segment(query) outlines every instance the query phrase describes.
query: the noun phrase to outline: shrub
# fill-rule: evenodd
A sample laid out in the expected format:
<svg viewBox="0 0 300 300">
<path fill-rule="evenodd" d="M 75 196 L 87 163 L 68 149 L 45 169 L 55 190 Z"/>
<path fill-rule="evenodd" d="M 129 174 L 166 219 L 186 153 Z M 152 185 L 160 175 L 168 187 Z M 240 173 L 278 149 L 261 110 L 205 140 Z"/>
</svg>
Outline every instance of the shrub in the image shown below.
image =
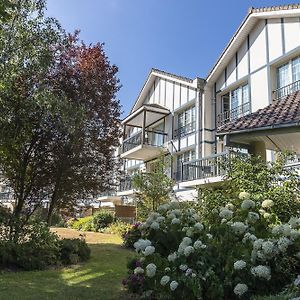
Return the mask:
<svg viewBox="0 0 300 300">
<path fill-rule="evenodd" d="M 15 268 L 27 270 L 45 269 L 47 267 L 53 265 L 58 265 L 60 262 L 58 258 L 60 250 L 58 236 L 55 234 L 50 232 L 45 223 L 31 223 L 20 233 L 18 241 L 10 239 L 8 235 L 2 236 L 0 244 L 0 264 L 1 268 L 5 267 L 10 268 Z"/>
<path fill-rule="evenodd" d="M 117 221 L 109 225 L 109 227 L 107 227 L 106 232 L 111 234 L 115 234 L 121 236 L 125 235 L 133 226 L 133 225 L 126 223 L 125 223 L 121 221 Z"/>
<path fill-rule="evenodd" d="M 107 227 L 114 221 L 114 217 L 111 212 L 106 211 L 102 211 L 93 215 L 92 220 L 93 226 L 95 231 L 98 231 Z"/>
<path fill-rule="evenodd" d="M 140 237 L 141 239 L 142 233 L 140 227 L 141 223 L 135 223 L 131 228 L 131 229 L 126 232 L 122 234 L 123 244 L 126 248 L 129 248 L 134 249 L 134 244 Z"/>
<path fill-rule="evenodd" d="M 92 230 L 93 222 L 93 216 L 86 216 L 88 217 L 80 218 L 78 219 L 73 222 L 71 222 L 71 228 L 73 229 L 80 230 L 84 230 L 88 231 Z M 89 229 L 91 230 L 88 230 Z"/>
<path fill-rule="evenodd" d="M 230 203 L 220 207 L 216 206 L 212 214 L 215 222 L 211 222 L 201 218 L 195 209 L 191 208 L 182 209 L 177 201 L 160 206 L 157 212 L 151 213 L 145 223 L 141 224 L 138 228 L 143 232 L 143 237 L 133 244 L 140 256 L 138 264 L 129 268 L 129 275 L 125 282 L 127 287 L 142 294 L 148 299 L 205 299 L 209 300 L 228 299 L 248 299 L 252 296 L 271 294 L 276 294 L 295 279 L 300 270 L 300 219 L 296 217 L 291 218 L 289 223 L 282 223 L 274 211 L 274 202 L 268 199 L 263 201 L 253 198 L 249 193 L 241 192 L 237 198 L 232 198 Z"/>
<path fill-rule="evenodd" d="M 64 239 L 60 241 L 60 258 L 63 264 L 74 264 L 88 260 L 90 257 L 90 250 L 88 246 L 85 241 L 86 240 L 80 239 Z"/>
</svg>

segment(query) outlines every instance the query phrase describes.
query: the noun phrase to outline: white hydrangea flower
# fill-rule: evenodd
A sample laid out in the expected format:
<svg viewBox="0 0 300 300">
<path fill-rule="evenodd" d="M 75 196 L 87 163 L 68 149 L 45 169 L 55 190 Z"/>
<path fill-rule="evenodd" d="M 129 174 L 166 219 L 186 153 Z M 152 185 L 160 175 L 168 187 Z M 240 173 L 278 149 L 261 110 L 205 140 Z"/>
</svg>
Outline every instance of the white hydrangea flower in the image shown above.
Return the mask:
<svg viewBox="0 0 300 300">
<path fill-rule="evenodd" d="M 177 256 L 176 252 L 169 254 L 167 259 L 168 259 L 169 262 L 174 262 L 176 260 Z"/>
<path fill-rule="evenodd" d="M 204 228 L 203 224 L 202 224 L 198 222 L 194 225 L 194 228 L 198 231 L 202 231 Z"/>
<path fill-rule="evenodd" d="M 169 208 L 169 204 L 165 203 L 167 204 L 163 204 L 158 207 L 158 211 L 161 213 L 165 213 Z"/>
<path fill-rule="evenodd" d="M 234 210 L 235 208 L 235 207 L 232 203 L 228 203 L 225 205 L 225 209 L 226 208 L 230 210 Z"/>
<path fill-rule="evenodd" d="M 156 265 L 152 263 L 151 263 L 147 265 L 146 268 L 146 275 L 151 278 L 155 276 L 156 272 Z"/>
<path fill-rule="evenodd" d="M 186 244 L 187 245 L 193 244 L 192 243 L 192 239 L 188 237 L 184 237 L 182 241 L 182 243 Z"/>
<path fill-rule="evenodd" d="M 247 210 L 253 208 L 255 208 L 255 202 L 251 200 L 243 200 L 243 202 L 241 204 L 241 209 L 243 210 Z"/>
<path fill-rule="evenodd" d="M 247 200 L 250 199 L 250 193 L 243 191 L 244 192 L 240 192 L 239 197 L 239 199 L 243 200 Z"/>
<path fill-rule="evenodd" d="M 150 241 L 146 239 L 139 239 L 138 241 L 134 243 L 134 247 L 136 250 L 137 251 L 141 251 L 146 250 L 144 249 L 148 246 L 151 246 L 151 241 Z"/>
<path fill-rule="evenodd" d="M 197 250 L 202 249 L 206 249 L 204 248 L 208 247 L 199 240 L 198 240 L 194 242 L 193 247 Z"/>
<path fill-rule="evenodd" d="M 299 259 L 300 259 L 300 252 L 298 252 L 294 255 Z"/>
<path fill-rule="evenodd" d="M 160 283 L 162 286 L 166 286 L 169 282 L 170 281 L 170 277 L 166 275 L 162 277 L 160 281 Z"/>
<path fill-rule="evenodd" d="M 165 272 L 170 272 L 172 270 L 168 267 L 166 267 L 165 270 Z"/>
<path fill-rule="evenodd" d="M 198 214 L 193 214 L 192 217 L 195 221 L 200 221 L 201 218 L 200 217 Z"/>
<path fill-rule="evenodd" d="M 258 238 L 254 235 L 248 232 L 247 233 L 246 232 L 242 241 L 244 243 L 246 243 L 248 241 L 252 242 L 252 243 L 256 241 L 257 239 Z"/>
<path fill-rule="evenodd" d="M 262 215 L 263 215 L 267 212 L 263 209 L 259 209 L 259 213 Z"/>
<path fill-rule="evenodd" d="M 205 235 L 208 237 L 208 239 L 212 239 L 213 237 L 213 235 L 208 233 L 208 234 Z"/>
<path fill-rule="evenodd" d="M 265 200 L 263 201 L 261 206 L 264 208 L 270 208 L 274 206 L 274 202 L 272 200 L 268 199 L 269 200 Z"/>
<path fill-rule="evenodd" d="M 234 289 L 234 293 L 238 296 L 240 297 L 241 296 L 247 292 L 248 290 L 248 286 L 246 284 L 240 283 L 236 285 Z"/>
<path fill-rule="evenodd" d="M 193 270 L 190 268 L 188 268 L 185 273 L 185 276 L 187 276 L 191 275 Z"/>
<path fill-rule="evenodd" d="M 285 237 L 280 238 L 277 242 L 277 246 L 279 250 L 279 251 L 284 253 L 292 243 L 292 241 Z"/>
<path fill-rule="evenodd" d="M 230 210 L 224 207 L 222 209 L 221 207 L 219 214 L 220 218 L 228 220 L 232 218 L 233 214 L 234 213 Z"/>
<path fill-rule="evenodd" d="M 254 223 L 260 219 L 258 218 L 260 218 L 258 214 L 254 212 L 250 212 L 249 211 L 248 216 L 247 220 L 251 223 Z"/>
<path fill-rule="evenodd" d="M 158 230 L 160 227 L 159 223 L 155 221 L 150 225 L 150 227 L 151 229 Z"/>
<path fill-rule="evenodd" d="M 182 271 L 186 271 L 188 268 L 188 266 L 184 264 L 181 264 L 179 267 L 180 270 Z"/>
<path fill-rule="evenodd" d="M 190 275 L 194 278 L 197 276 L 196 273 L 193 273 Z"/>
<path fill-rule="evenodd" d="M 289 221 L 290 222 L 288 222 L 291 227 L 291 228 L 296 229 L 300 227 L 300 218 L 295 217 L 291 217 Z"/>
<path fill-rule="evenodd" d="M 144 272 L 144 269 L 140 267 L 136 267 L 134 270 L 134 274 L 136 275 L 145 273 Z"/>
<path fill-rule="evenodd" d="M 300 233 L 298 230 L 292 229 L 291 228 L 290 235 L 291 240 L 293 240 L 293 241 L 299 237 Z"/>
<path fill-rule="evenodd" d="M 174 213 L 168 212 L 167 216 L 169 219 L 173 219 L 177 217 L 176 216 Z"/>
<path fill-rule="evenodd" d="M 177 290 L 176 289 L 178 286 L 179 285 L 177 281 L 173 281 L 170 283 L 170 287 L 171 291 Z"/>
<path fill-rule="evenodd" d="M 177 217 L 181 216 L 182 213 L 180 209 L 174 209 L 170 212 L 176 215 Z"/>
<path fill-rule="evenodd" d="M 269 267 L 267 266 L 261 265 L 257 265 L 259 266 L 253 267 L 251 269 L 251 273 L 256 277 L 262 278 L 263 279 L 270 280 L 271 278 L 271 271 Z"/>
<path fill-rule="evenodd" d="M 180 224 L 180 219 L 176 218 L 173 218 L 171 222 L 171 224 L 175 225 L 176 224 Z"/>
<path fill-rule="evenodd" d="M 178 251 L 179 254 L 183 254 L 186 247 L 192 244 L 192 242 L 191 238 L 187 237 L 184 237 L 181 243 L 179 244 Z"/>
<path fill-rule="evenodd" d="M 155 220 L 160 223 L 165 221 L 165 217 L 161 216 L 160 216 Z"/>
<path fill-rule="evenodd" d="M 271 255 L 273 254 L 274 246 L 273 242 L 269 241 L 266 241 L 262 243 L 262 248 L 263 252 L 267 255 Z"/>
<path fill-rule="evenodd" d="M 239 260 L 235 262 L 234 265 L 234 269 L 237 270 L 241 270 L 245 268 L 246 266 L 246 262 L 242 260 Z"/>
<path fill-rule="evenodd" d="M 231 224 L 231 227 L 236 234 L 243 234 L 246 230 L 249 227 L 242 222 L 233 222 L 235 223 Z"/>
<path fill-rule="evenodd" d="M 289 236 L 291 232 L 291 226 L 288 224 L 284 224 L 281 226 L 282 230 L 282 234 L 286 236 Z"/>
<path fill-rule="evenodd" d="M 186 234 L 188 237 L 192 237 L 194 234 L 194 232 L 193 228 L 188 228 L 188 231 L 187 229 Z"/>
<path fill-rule="evenodd" d="M 170 209 L 179 209 L 180 207 L 180 203 L 176 200 L 174 200 L 170 202 Z"/>
<path fill-rule="evenodd" d="M 187 246 L 184 250 L 184 255 L 187 257 L 195 251 L 195 249 L 191 246 Z"/>
<path fill-rule="evenodd" d="M 271 216 L 271 214 L 266 212 L 266 213 L 263 214 L 263 216 L 265 219 L 269 219 Z"/>
<path fill-rule="evenodd" d="M 254 241 L 253 245 L 253 249 L 257 251 L 257 250 L 261 249 L 262 246 L 264 241 L 263 239 L 256 239 L 258 240 Z"/>
<path fill-rule="evenodd" d="M 153 246 L 147 246 L 143 252 L 144 255 L 147 256 L 152 255 L 155 251 L 155 247 Z"/>
</svg>

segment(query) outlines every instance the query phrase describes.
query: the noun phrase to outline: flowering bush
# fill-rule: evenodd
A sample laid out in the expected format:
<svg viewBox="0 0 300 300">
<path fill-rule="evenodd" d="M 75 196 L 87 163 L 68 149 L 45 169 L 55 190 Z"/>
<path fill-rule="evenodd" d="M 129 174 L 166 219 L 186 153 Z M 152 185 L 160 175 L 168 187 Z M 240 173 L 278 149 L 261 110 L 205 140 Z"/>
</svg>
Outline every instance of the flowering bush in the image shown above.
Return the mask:
<svg viewBox="0 0 300 300">
<path fill-rule="evenodd" d="M 141 223 L 135 223 L 131 228 L 122 234 L 123 244 L 126 248 L 134 248 L 134 244 L 141 236 L 142 235 L 140 227 Z"/>
<path fill-rule="evenodd" d="M 300 218 L 292 217 L 288 223 L 282 223 L 273 210 L 274 203 L 270 198 L 259 201 L 246 192 L 242 192 L 239 196 L 223 206 L 215 209 L 213 218 L 215 222 L 202 219 L 194 208 L 182 208 L 181 204 L 175 201 L 160 206 L 157 211 L 150 214 L 146 221 L 139 226 L 142 236 L 135 241 L 134 247 L 139 254 L 139 258 L 129 269 L 129 276 L 125 283 L 131 290 L 143 294 L 148 299 L 244 299 L 248 299 L 252 296 L 276 293 L 294 280 L 300 272 Z M 135 282 L 131 279 L 135 275 Z"/>
</svg>

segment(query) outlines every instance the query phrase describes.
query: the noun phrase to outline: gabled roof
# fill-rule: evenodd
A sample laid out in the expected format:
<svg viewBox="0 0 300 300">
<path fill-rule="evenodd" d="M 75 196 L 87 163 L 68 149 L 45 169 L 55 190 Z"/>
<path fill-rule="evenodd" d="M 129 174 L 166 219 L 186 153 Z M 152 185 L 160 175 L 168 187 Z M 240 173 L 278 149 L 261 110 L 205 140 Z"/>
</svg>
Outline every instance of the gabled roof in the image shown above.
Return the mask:
<svg viewBox="0 0 300 300">
<path fill-rule="evenodd" d="M 246 16 L 242 22 L 217 60 L 213 67 L 208 74 L 206 80 L 208 81 L 208 85 L 212 81 L 216 80 L 220 73 L 227 64 L 239 48 L 242 42 L 246 39 L 248 35 L 259 19 L 278 18 L 286 17 L 291 16 L 300 16 L 300 4 L 289 4 L 285 5 L 275 6 L 256 8 L 250 7 Z"/>
<path fill-rule="evenodd" d="M 141 101 L 147 92 L 149 87 L 150 87 L 156 77 L 164 78 L 196 88 L 198 87 L 201 82 L 203 86 L 205 80 L 197 77 L 193 80 L 193 79 L 177 75 L 164 71 L 158 69 L 152 68 L 149 73 L 145 82 L 133 106 L 132 105 L 131 113 L 138 109 L 141 105 L 140 101 Z"/>
<path fill-rule="evenodd" d="M 217 135 L 231 134 L 250 131 L 257 130 L 271 129 L 285 127 L 300 126 L 300 90 L 294 93 L 289 95 L 282 99 L 274 101 L 274 102 L 266 107 L 255 112 L 232 121 L 224 125 L 217 128 Z"/>
</svg>

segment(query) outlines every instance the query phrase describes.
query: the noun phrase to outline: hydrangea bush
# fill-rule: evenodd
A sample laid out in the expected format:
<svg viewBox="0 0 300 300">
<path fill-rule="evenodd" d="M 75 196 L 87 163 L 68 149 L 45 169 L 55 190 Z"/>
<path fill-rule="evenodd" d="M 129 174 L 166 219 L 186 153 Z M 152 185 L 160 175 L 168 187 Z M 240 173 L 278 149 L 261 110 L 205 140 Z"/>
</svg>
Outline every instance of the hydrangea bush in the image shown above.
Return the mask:
<svg viewBox="0 0 300 300">
<path fill-rule="evenodd" d="M 288 223 L 282 223 L 272 209 L 274 204 L 270 198 L 260 201 L 253 199 L 249 193 L 241 192 L 237 198 L 214 211 L 216 221 L 212 223 L 202 219 L 194 208 L 184 208 L 179 202 L 175 201 L 160 206 L 157 211 L 150 214 L 146 221 L 139 226 L 143 236 L 135 242 L 134 246 L 139 256 L 129 270 L 129 276 L 124 283 L 129 289 L 142 294 L 148 299 L 249 299 L 255 295 L 262 295 L 276 293 L 295 280 L 300 271 L 300 219 L 296 217 L 291 217 Z M 138 288 L 133 283 L 138 282 Z"/>
</svg>

